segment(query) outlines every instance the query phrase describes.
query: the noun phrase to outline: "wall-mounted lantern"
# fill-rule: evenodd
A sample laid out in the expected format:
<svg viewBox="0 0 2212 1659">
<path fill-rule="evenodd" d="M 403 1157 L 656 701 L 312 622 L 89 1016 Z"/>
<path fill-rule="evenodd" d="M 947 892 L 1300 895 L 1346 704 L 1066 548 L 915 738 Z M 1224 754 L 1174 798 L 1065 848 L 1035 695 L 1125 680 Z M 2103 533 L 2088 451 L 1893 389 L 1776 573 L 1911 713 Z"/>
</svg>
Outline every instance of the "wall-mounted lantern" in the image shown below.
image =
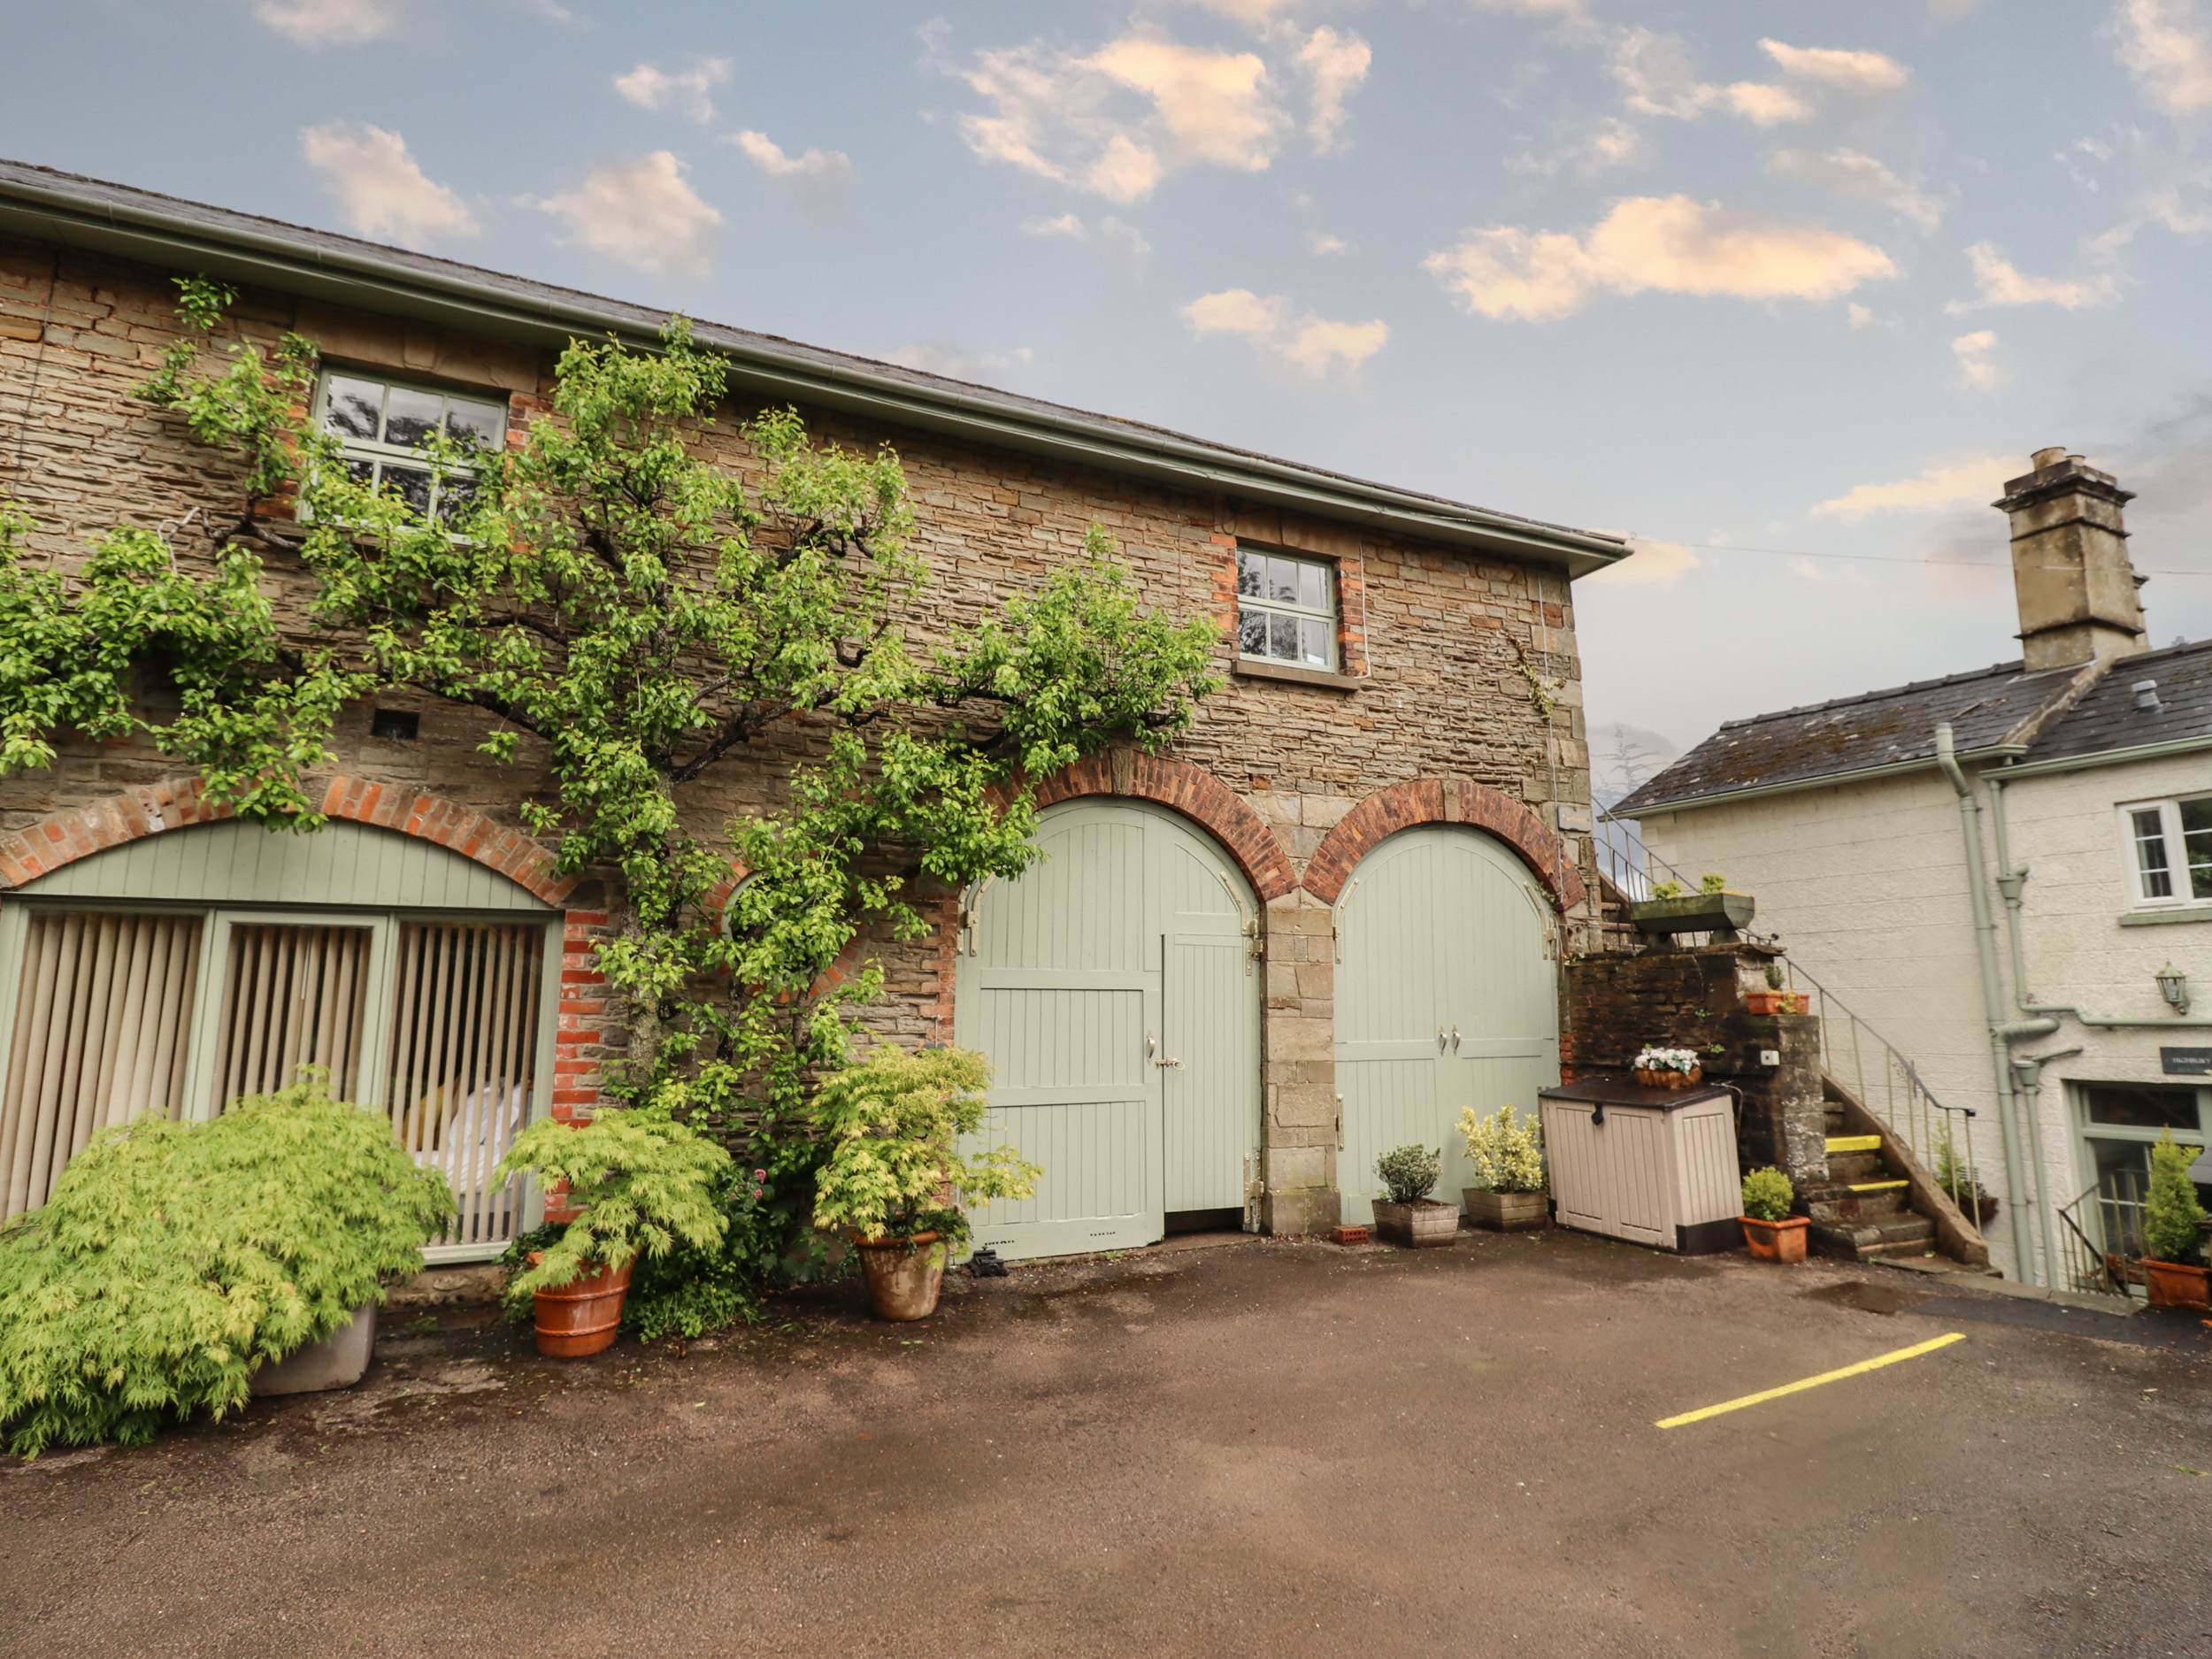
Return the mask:
<svg viewBox="0 0 2212 1659">
<path fill-rule="evenodd" d="M 2170 961 L 2154 975 L 2162 999 L 2179 1014 L 2185 1016 L 2189 1010 L 2190 1000 L 2185 973 L 2173 966 Z"/>
</svg>

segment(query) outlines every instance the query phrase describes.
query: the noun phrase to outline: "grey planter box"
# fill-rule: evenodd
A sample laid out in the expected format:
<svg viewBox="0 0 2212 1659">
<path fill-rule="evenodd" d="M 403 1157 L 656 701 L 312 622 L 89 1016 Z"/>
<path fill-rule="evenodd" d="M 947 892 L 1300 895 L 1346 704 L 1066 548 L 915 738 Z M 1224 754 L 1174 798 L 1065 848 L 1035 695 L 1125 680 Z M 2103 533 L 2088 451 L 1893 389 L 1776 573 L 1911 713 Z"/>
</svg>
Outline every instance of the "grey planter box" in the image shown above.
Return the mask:
<svg viewBox="0 0 2212 1659">
<path fill-rule="evenodd" d="M 1463 1195 L 1470 1221 L 1477 1226 L 1497 1231 L 1532 1230 L 1545 1227 L 1549 1218 L 1549 1193 L 1503 1193 L 1471 1188 L 1463 1190 Z"/>
<path fill-rule="evenodd" d="M 273 1364 L 265 1364 L 250 1378 L 250 1394 L 263 1396 L 329 1390 L 352 1386 L 365 1373 L 373 1351 L 378 1303 L 373 1300 L 357 1310 L 353 1320 L 320 1342 L 303 1347 Z"/>
<path fill-rule="evenodd" d="M 1432 1200 L 1402 1205 L 1378 1200 L 1372 1204 L 1375 1230 L 1384 1239 L 1409 1248 L 1449 1247 L 1456 1239 L 1459 1218 L 1458 1207 Z"/>
<path fill-rule="evenodd" d="M 1724 892 L 1717 894 L 1695 894 L 1641 902 L 1632 906 L 1632 918 L 1638 931 L 1650 936 L 1740 930 L 1750 923 L 1755 912 L 1755 900 L 1749 895 Z"/>
</svg>

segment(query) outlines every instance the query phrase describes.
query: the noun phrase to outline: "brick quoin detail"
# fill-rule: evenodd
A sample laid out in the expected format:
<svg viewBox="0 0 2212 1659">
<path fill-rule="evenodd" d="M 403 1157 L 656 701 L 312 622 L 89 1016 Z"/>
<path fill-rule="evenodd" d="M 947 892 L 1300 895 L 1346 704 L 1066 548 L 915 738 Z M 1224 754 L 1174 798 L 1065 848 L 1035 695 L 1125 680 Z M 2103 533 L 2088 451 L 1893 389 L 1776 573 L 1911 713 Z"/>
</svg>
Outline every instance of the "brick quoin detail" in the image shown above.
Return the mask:
<svg viewBox="0 0 2212 1659">
<path fill-rule="evenodd" d="M 1146 800 L 1169 807 L 1200 825 L 1230 853 L 1251 884 L 1263 905 L 1295 889 L 1299 886 L 1287 856 L 1271 827 L 1234 791 L 1210 774 L 1185 760 L 1118 749 L 1086 758 L 1047 780 L 1036 792 L 1039 807 L 1079 797 L 1106 795 Z"/>
<path fill-rule="evenodd" d="M 598 940 L 607 933 L 609 914 L 565 908 L 576 880 L 556 875 L 554 856 L 530 836 L 441 797 L 341 775 L 328 780 L 321 808 L 328 818 L 373 826 L 434 842 L 516 881 L 540 900 L 564 910 L 563 949 L 546 969 L 561 976 L 550 1115 L 565 1121 L 587 1114 L 599 1102 L 599 1052 L 608 1013 L 606 987 L 595 960 Z M 52 816 L 20 832 L 0 838 L 0 884 L 12 890 L 91 855 L 146 837 L 234 818 L 229 806 L 207 800 L 198 779 L 157 783 Z"/>
<path fill-rule="evenodd" d="M 1453 780 L 1457 810 L 1452 811 L 1443 780 L 1426 779 L 1397 783 L 1366 797 L 1327 834 L 1308 865 L 1304 888 L 1325 903 L 1334 904 L 1360 859 L 1377 844 L 1400 830 L 1432 822 L 1463 823 L 1490 833 L 1512 849 L 1540 879 L 1562 910 L 1581 903 L 1587 890 L 1560 841 L 1528 807 L 1494 789 L 1467 780 Z"/>
</svg>

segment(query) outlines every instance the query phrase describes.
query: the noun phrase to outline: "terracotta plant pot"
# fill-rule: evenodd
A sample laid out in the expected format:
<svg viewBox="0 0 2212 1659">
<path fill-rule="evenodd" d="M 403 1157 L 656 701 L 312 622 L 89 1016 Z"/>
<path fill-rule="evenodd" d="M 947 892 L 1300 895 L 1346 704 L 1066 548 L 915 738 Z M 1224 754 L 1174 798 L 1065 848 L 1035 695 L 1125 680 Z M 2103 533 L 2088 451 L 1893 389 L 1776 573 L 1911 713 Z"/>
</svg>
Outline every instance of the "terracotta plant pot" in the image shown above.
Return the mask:
<svg viewBox="0 0 2212 1659">
<path fill-rule="evenodd" d="M 1755 1016 L 1805 1014 L 1809 1010 L 1809 994 L 1765 990 L 1747 993 L 1746 996 L 1747 1012 Z"/>
<path fill-rule="evenodd" d="M 1663 1089 L 1680 1089 L 1693 1087 L 1701 1081 L 1701 1065 L 1696 1065 L 1686 1073 L 1670 1070 L 1634 1069 L 1633 1073 L 1636 1081 L 1642 1087 Z"/>
<path fill-rule="evenodd" d="M 360 1381 L 373 1356 L 379 1303 L 373 1300 L 359 1307 L 350 1323 L 340 1327 L 324 1340 L 301 1348 L 274 1363 L 262 1365 L 250 1379 L 249 1393 L 256 1397 L 343 1388 Z"/>
<path fill-rule="evenodd" d="M 922 1319 L 934 1311 L 940 1298 L 946 1252 L 934 1231 L 912 1235 L 910 1239 L 856 1240 L 872 1310 L 879 1319 L 903 1322 Z"/>
<path fill-rule="evenodd" d="M 1464 1188 L 1463 1195 L 1468 1217 L 1474 1225 L 1495 1231 L 1537 1230 L 1546 1225 L 1549 1216 L 1549 1199 L 1547 1192 L 1508 1193 Z"/>
<path fill-rule="evenodd" d="M 2212 1269 L 2163 1262 L 2145 1258 L 2140 1263 L 2150 1306 L 2212 1313 Z"/>
<path fill-rule="evenodd" d="M 549 1357 L 582 1357 L 606 1350 L 616 1340 L 633 1264 L 627 1263 L 618 1270 L 602 1267 L 564 1286 L 534 1293 L 534 1324 L 538 1352 Z M 540 1261 L 541 1252 L 529 1256 L 533 1266 Z"/>
<path fill-rule="evenodd" d="M 1809 1219 L 1801 1216 L 1771 1222 L 1743 1216 L 1740 1219 L 1748 1249 L 1755 1258 L 1784 1263 L 1800 1263 L 1806 1259 Z"/>
<path fill-rule="evenodd" d="M 1375 1229 L 1382 1238 L 1408 1248 L 1433 1248 L 1451 1245 L 1457 1236 L 1459 1208 L 1439 1201 L 1424 1199 L 1402 1205 L 1378 1200 L 1372 1204 Z"/>
</svg>

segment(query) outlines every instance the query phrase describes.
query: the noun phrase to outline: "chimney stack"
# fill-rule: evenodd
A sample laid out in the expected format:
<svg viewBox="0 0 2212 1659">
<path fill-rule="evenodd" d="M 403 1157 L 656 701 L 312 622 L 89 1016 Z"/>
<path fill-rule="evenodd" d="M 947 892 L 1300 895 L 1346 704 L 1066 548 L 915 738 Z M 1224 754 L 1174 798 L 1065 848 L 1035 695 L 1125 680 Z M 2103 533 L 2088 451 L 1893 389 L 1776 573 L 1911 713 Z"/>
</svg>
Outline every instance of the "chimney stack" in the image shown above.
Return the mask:
<svg viewBox="0 0 2212 1659">
<path fill-rule="evenodd" d="M 2122 509 L 2133 496 L 2110 475 L 2085 465 L 2081 456 L 2051 447 L 2032 454 L 2033 472 L 2009 480 L 1996 506 L 2008 514 L 2021 640 L 2027 670 L 2105 664 L 2145 652 L 2147 634 L 2138 589 L 2144 580 L 2135 574 L 2128 556 Z"/>
</svg>

